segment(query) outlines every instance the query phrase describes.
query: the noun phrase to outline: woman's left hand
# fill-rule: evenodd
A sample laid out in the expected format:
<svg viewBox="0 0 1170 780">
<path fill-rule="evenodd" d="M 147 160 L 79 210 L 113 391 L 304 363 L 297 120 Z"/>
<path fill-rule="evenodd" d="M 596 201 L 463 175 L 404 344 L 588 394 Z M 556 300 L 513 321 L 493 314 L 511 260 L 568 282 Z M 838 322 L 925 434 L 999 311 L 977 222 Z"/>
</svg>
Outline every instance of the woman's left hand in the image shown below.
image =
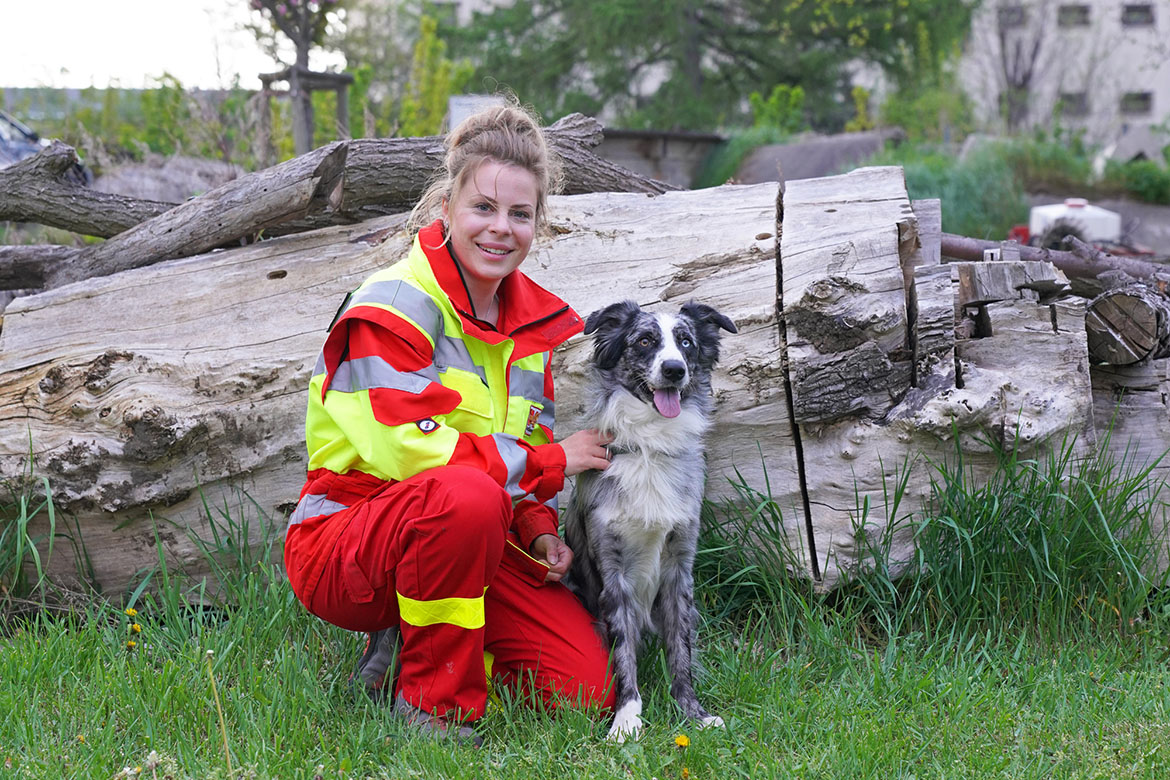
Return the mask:
<svg viewBox="0 0 1170 780">
<path fill-rule="evenodd" d="M 561 539 L 557 536 L 552 534 L 542 534 L 534 539 L 529 550 L 532 556 L 547 563 L 550 567 L 545 579 L 546 582 L 559 582 L 568 571 L 573 558 L 573 553 L 570 547 Z"/>
</svg>

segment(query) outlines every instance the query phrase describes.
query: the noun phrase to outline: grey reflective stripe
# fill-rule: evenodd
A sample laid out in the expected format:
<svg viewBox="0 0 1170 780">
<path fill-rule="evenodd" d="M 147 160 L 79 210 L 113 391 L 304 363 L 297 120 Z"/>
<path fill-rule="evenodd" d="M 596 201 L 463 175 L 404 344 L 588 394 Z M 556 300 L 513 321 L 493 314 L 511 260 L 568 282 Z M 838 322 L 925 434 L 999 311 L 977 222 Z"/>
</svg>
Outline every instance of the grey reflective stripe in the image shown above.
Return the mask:
<svg viewBox="0 0 1170 780">
<path fill-rule="evenodd" d="M 449 337 L 441 333 L 435 340 L 435 348 L 434 361 L 440 372 L 444 372 L 449 368 L 457 368 L 477 375 L 486 386 L 487 382 L 485 369 L 476 364 L 472 359 L 466 345 L 462 339 Z"/>
<path fill-rule="evenodd" d="M 312 375 L 312 376 L 316 376 L 326 373 L 326 368 L 323 350 L 318 356 Z"/>
<path fill-rule="evenodd" d="M 544 396 L 544 373 L 520 368 L 513 365 L 509 373 L 509 395 L 522 397 L 534 403 L 541 405 L 542 410 L 538 420 L 539 424 L 547 427 L 551 430 L 555 428 L 555 405 L 553 401 Z"/>
<path fill-rule="evenodd" d="M 289 526 L 294 525 L 314 517 L 331 514 L 348 508 L 348 506 L 328 499 L 324 494 L 307 494 L 301 498 L 296 508 L 289 519 Z"/>
<path fill-rule="evenodd" d="M 538 419 L 538 424 L 545 426 L 550 430 L 555 430 L 555 403 L 546 399 L 543 407 Z"/>
<path fill-rule="evenodd" d="M 535 403 L 544 404 L 546 400 L 543 393 L 544 387 L 544 373 L 523 369 L 513 365 L 509 372 L 509 394 L 513 396 L 521 396 Z"/>
<path fill-rule="evenodd" d="M 355 293 L 347 311 L 358 305 L 369 304 L 379 304 L 391 306 L 403 314 L 436 339 L 443 331 L 443 318 L 439 307 L 429 295 L 402 280 L 386 280 L 373 283 L 360 289 Z"/>
<path fill-rule="evenodd" d="M 544 502 L 544 506 L 550 507 L 555 513 L 559 511 L 558 508 L 558 498 L 555 494 L 552 498 Z"/>
<path fill-rule="evenodd" d="M 523 478 L 527 463 L 527 452 L 517 442 L 517 437 L 510 434 L 493 434 L 492 438 L 496 444 L 498 452 L 507 469 L 507 480 L 504 487 L 511 497 L 518 498 L 528 494 L 520 488 L 519 482 Z"/>
<path fill-rule="evenodd" d="M 369 356 L 342 362 L 335 371 L 328 389 L 344 392 L 357 392 L 374 388 L 387 388 L 415 394 L 419 394 L 430 385 L 439 381 L 438 372 L 432 364 L 413 372 L 401 372 L 391 366 L 384 358 L 377 356 Z"/>
</svg>

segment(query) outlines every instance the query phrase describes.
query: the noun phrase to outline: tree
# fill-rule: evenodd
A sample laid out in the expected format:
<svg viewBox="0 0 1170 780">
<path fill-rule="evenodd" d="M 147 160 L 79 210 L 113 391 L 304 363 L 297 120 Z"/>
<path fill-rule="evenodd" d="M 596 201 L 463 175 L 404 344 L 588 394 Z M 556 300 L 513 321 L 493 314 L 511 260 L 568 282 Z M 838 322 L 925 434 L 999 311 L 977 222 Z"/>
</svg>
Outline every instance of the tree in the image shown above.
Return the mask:
<svg viewBox="0 0 1170 780">
<path fill-rule="evenodd" d="M 447 110 L 447 105 L 450 95 L 463 87 L 471 76 L 472 66 L 466 61 L 454 62 L 446 56 L 446 43 L 437 37 L 437 22 L 429 16 L 423 16 L 420 22 L 419 38 L 415 46 L 410 76 L 400 107 L 398 135 L 405 137 L 435 135 L 439 133 Z"/>
<path fill-rule="evenodd" d="M 748 107 L 744 97 L 754 91 L 768 95 L 777 83 L 802 87 L 808 97 L 808 120 L 818 129 L 837 129 L 853 115 L 852 72 L 858 63 L 878 64 L 897 81 L 906 75 L 906 52 L 916 49 L 920 25 L 925 25 L 940 51 L 949 51 L 966 30 L 974 1 L 908 0 L 880 3 L 837 0 L 682 0 L 520 0 L 476 17 L 474 24 L 449 30 L 455 55 L 469 56 L 477 65 L 477 76 L 507 86 L 550 118 L 572 111 L 611 116 L 627 126 L 708 130 L 747 122 Z"/>
<path fill-rule="evenodd" d="M 314 124 L 311 92 L 302 85 L 302 75 L 309 73 L 309 55 L 312 48 L 322 43 L 329 25 L 343 4 L 343 0 L 251 0 L 251 7 L 264 16 L 270 25 L 293 44 L 295 53 L 294 62 L 289 69 L 290 96 L 293 108 L 294 138 L 298 154 L 312 147 L 312 135 Z M 263 40 L 263 30 L 253 25 L 254 32 Z M 269 49 L 276 59 L 276 45 L 270 42 Z"/>
</svg>

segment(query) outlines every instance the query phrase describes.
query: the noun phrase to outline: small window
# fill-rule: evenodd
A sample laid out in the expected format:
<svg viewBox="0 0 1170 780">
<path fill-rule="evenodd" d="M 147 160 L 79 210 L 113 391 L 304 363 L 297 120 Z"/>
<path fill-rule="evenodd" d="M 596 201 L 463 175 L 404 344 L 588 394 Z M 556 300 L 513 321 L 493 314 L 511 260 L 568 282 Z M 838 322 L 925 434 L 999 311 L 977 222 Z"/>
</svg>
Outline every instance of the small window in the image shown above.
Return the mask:
<svg viewBox="0 0 1170 780">
<path fill-rule="evenodd" d="M 1120 108 L 1122 114 L 1133 116 L 1138 115 L 1148 115 L 1152 113 L 1153 103 L 1153 95 L 1149 92 L 1134 92 L 1124 94 L 1121 99 Z"/>
<path fill-rule="evenodd" d="M 1060 98 L 1060 109 L 1062 116 L 1069 118 L 1082 118 L 1088 116 L 1089 110 L 1088 95 L 1084 92 L 1078 92 L 1076 93 L 1061 93 Z"/>
<path fill-rule="evenodd" d="M 1090 6 L 1078 4 L 1076 5 L 1061 5 L 1058 10 L 1057 18 L 1058 26 L 1063 27 L 1067 27 L 1086 26 L 1090 24 Z"/>
<path fill-rule="evenodd" d="M 1155 22 L 1153 6 L 1150 4 L 1127 4 L 1123 6 L 1121 22 L 1123 26 L 1153 26 Z"/>
<path fill-rule="evenodd" d="M 1022 5 L 1014 4 L 1006 4 L 997 7 L 997 18 L 1000 29 L 1009 29 L 1023 27 L 1026 23 L 1026 10 Z"/>
</svg>

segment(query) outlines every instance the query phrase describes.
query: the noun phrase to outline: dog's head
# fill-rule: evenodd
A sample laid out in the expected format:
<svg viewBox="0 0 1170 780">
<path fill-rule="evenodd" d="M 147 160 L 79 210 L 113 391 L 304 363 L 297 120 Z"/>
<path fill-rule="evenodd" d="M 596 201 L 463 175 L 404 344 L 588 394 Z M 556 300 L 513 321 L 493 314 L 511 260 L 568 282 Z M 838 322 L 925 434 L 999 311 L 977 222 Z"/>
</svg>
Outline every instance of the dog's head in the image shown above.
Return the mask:
<svg viewBox="0 0 1170 780">
<path fill-rule="evenodd" d="M 708 390 L 710 373 L 719 356 L 720 329 L 736 334 L 737 329 L 731 320 L 711 307 L 693 302 L 684 305 L 677 314 L 646 312 L 632 301 L 622 301 L 593 313 L 586 319 L 585 334 L 594 334 L 595 344 L 593 360 L 598 370 L 637 397 L 653 405 L 664 417 L 675 417 L 681 412 L 681 402 L 699 391 Z"/>
</svg>

